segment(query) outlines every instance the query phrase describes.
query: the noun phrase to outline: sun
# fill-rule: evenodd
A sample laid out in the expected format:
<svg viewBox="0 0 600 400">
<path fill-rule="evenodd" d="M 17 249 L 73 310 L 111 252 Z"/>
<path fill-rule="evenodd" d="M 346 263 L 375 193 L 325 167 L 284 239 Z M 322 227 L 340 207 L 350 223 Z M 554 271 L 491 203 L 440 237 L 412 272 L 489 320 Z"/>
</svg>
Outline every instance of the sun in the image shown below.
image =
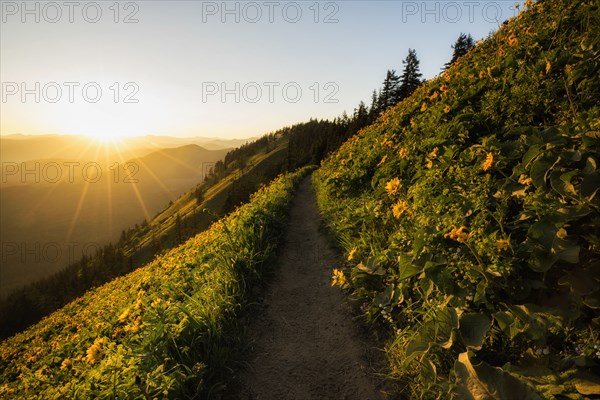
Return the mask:
<svg viewBox="0 0 600 400">
<path fill-rule="evenodd" d="M 84 135 L 97 144 L 101 145 L 110 146 L 108 145 L 114 146 L 118 145 L 122 143 L 125 137 L 126 136 L 118 133 L 108 132 L 91 132 Z"/>
</svg>

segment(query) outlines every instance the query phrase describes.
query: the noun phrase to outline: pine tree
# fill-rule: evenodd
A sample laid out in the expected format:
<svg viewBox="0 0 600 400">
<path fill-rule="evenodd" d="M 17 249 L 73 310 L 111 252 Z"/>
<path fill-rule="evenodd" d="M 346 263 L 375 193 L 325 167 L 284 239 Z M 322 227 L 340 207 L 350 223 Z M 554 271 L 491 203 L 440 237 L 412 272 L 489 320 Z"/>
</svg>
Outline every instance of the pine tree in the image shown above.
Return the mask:
<svg viewBox="0 0 600 400">
<path fill-rule="evenodd" d="M 471 49 L 475 47 L 475 42 L 471 35 L 467 34 L 461 33 L 455 44 L 451 47 L 454 49 L 453 55 L 451 61 L 444 66 L 443 70 L 447 69 L 455 62 L 461 57 L 467 54 Z"/>
<path fill-rule="evenodd" d="M 382 112 L 393 106 L 398 102 L 398 98 L 397 94 L 399 90 L 399 86 L 400 78 L 396 74 L 396 70 L 388 70 L 384 81 L 379 100 L 380 100 L 380 111 Z"/>
<path fill-rule="evenodd" d="M 355 108 L 348 130 L 352 135 L 357 132 L 361 129 L 369 124 L 369 111 L 363 101 L 361 101 L 358 106 L 358 108 Z"/>
<path fill-rule="evenodd" d="M 415 49 L 409 49 L 409 53 L 405 60 L 403 61 L 404 67 L 403 73 L 400 79 L 400 84 L 398 89 L 397 98 L 399 102 L 410 96 L 422 83 L 421 78 L 422 74 L 420 73 L 419 64 L 420 63 L 417 57 Z"/>
<path fill-rule="evenodd" d="M 371 104 L 369 111 L 369 121 L 371 122 L 375 120 L 378 116 L 380 112 L 379 107 L 378 109 L 379 102 L 376 90 L 373 90 Z"/>
</svg>

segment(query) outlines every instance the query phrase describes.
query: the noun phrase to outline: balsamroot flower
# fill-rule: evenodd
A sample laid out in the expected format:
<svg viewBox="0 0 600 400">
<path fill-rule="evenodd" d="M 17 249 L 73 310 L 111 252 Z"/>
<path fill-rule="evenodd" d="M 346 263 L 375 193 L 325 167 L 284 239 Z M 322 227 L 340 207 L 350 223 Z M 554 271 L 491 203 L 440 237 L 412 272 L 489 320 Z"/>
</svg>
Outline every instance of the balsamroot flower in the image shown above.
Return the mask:
<svg viewBox="0 0 600 400">
<path fill-rule="evenodd" d="M 493 165 L 494 157 L 493 159 L 493 155 L 490 151 L 490 153 L 487 153 L 487 156 L 485 162 L 484 162 L 482 167 L 483 171 L 486 171 L 490 169 Z"/>
<path fill-rule="evenodd" d="M 392 208 L 393 214 L 395 218 L 399 219 L 402 215 L 402 214 L 408 210 L 409 206 L 407 202 L 403 201 L 399 201 L 399 202 L 395 204 Z"/>
<path fill-rule="evenodd" d="M 391 180 L 386 184 L 386 190 L 389 196 L 393 195 L 397 193 L 399 188 L 400 188 L 400 180 L 397 178 L 395 178 Z"/>
<path fill-rule="evenodd" d="M 465 226 L 461 226 L 460 228 L 456 228 L 456 226 L 453 226 L 453 229 L 448 233 L 443 236 L 449 238 L 452 240 L 454 240 L 460 243 L 466 243 L 469 238 L 471 235 L 465 232 L 464 233 Z"/>
<path fill-rule="evenodd" d="M 338 269 L 334 269 L 333 271 L 332 280 L 331 286 L 338 286 L 341 288 L 345 288 L 349 285 L 348 284 L 347 280 L 342 270 Z"/>
</svg>

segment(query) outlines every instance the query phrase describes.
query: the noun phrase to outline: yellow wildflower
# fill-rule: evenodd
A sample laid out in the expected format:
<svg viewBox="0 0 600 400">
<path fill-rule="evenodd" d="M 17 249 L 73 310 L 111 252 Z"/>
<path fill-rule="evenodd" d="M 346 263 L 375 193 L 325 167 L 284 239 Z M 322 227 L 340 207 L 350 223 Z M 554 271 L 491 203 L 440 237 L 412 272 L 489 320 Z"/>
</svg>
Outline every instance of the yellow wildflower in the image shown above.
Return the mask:
<svg viewBox="0 0 600 400">
<path fill-rule="evenodd" d="M 333 270 L 332 281 L 331 286 L 339 286 L 340 288 L 344 288 L 348 286 L 348 283 L 346 278 L 342 270 L 336 269 Z"/>
<path fill-rule="evenodd" d="M 440 86 L 440 89 L 439 87 L 440 92 L 445 93 L 446 93 L 448 89 L 447 85 L 444 84 Z"/>
<path fill-rule="evenodd" d="M 161 299 L 160 298 L 156 298 L 151 304 L 151 307 L 155 307 L 159 305 L 161 303 Z"/>
<path fill-rule="evenodd" d="M 470 236 L 470 235 L 463 231 L 467 227 L 463 226 L 459 227 L 461 228 L 455 228 L 457 227 L 453 225 L 453 229 L 448 233 L 443 236 L 446 237 L 456 241 L 460 243 L 466 243 Z"/>
<path fill-rule="evenodd" d="M 479 73 L 479 78 L 481 79 L 485 78 L 487 74 L 486 71 L 482 70 Z"/>
<path fill-rule="evenodd" d="M 411 118 L 410 121 L 411 128 L 414 128 L 416 124 L 417 123 L 415 123 L 413 118 Z"/>
<path fill-rule="evenodd" d="M 138 332 L 141 328 L 140 329 L 141 323 L 141 318 L 142 317 L 138 316 L 131 325 L 129 325 L 125 326 L 124 331 L 126 332 L 130 332 L 134 333 Z"/>
<path fill-rule="evenodd" d="M 62 370 L 66 369 L 70 369 L 72 365 L 71 359 L 67 358 L 62 361 L 60 369 Z"/>
<path fill-rule="evenodd" d="M 427 110 L 427 106 L 425 102 L 423 102 L 421 106 L 420 111 L 423 112 Z"/>
<path fill-rule="evenodd" d="M 398 153 L 399 157 L 401 158 L 405 158 L 407 155 L 407 150 L 405 148 L 401 148 Z"/>
<path fill-rule="evenodd" d="M 89 363 L 93 364 L 100 359 L 101 355 L 101 352 L 104 341 L 105 340 L 101 338 L 97 338 L 87 351 L 86 354 L 86 359 Z"/>
<path fill-rule="evenodd" d="M 450 108 L 447 104 L 444 108 L 444 113 L 448 113 L 450 112 Z"/>
<path fill-rule="evenodd" d="M 485 161 L 482 167 L 483 171 L 486 171 L 490 169 L 493 165 L 493 155 L 490 151 L 490 153 L 487 153 L 487 156 Z"/>
<path fill-rule="evenodd" d="M 399 202 L 395 204 L 392 208 L 393 214 L 395 218 L 399 219 L 402 215 L 402 214 L 408 210 L 408 203 L 404 201 L 399 201 Z"/>
<path fill-rule="evenodd" d="M 386 190 L 389 195 L 393 195 L 397 193 L 400 186 L 400 180 L 397 178 L 395 178 L 391 180 L 386 184 Z"/>
<path fill-rule="evenodd" d="M 428 156 L 428 158 L 433 159 L 437 158 L 438 150 L 439 150 L 438 147 L 435 147 L 432 151 Z"/>
<path fill-rule="evenodd" d="M 565 67 L 565 71 L 567 74 L 571 74 L 572 70 L 572 66 L 569 64 L 568 63 Z"/>
<path fill-rule="evenodd" d="M 514 46 L 518 45 L 518 40 L 515 34 L 514 33 L 509 36 L 508 41 L 509 46 Z"/>
<path fill-rule="evenodd" d="M 521 185 L 531 186 L 533 183 L 531 178 L 524 174 L 521 174 L 518 180 L 518 183 L 523 184 Z"/>
<path fill-rule="evenodd" d="M 385 163 L 386 159 L 387 159 L 387 155 L 384 155 L 380 162 L 377 164 L 377 168 L 378 167 Z"/>
<path fill-rule="evenodd" d="M 524 2 L 524 6 L 527 8 L 531 7 L 532 3 L 532 0 L 527 0 Z"/>
<path fill-rule="evenodd" d="M 546 60 L 546 66 L 545 71 L 547 76 L 551 71 L 552 66 L 549 60 Z"/>
<path fill-rule="evenodd" d="M 497 246 L 499 250 L 507 250 L 510 246 L 510 241 L 505 239 L 500 239 L 496 241 Z"/>
<path fill-rule="evenodd" d="M 438 93 L 437 91 L 435 92 L 429 97 L 431 101 L 432 100 L 433 100 L 437 98 L 438 97 Z"/>
<path fill-rule="evenodd" d="M 347 258 L 348 261 L 351 261 L 354 257 L 357 251 L 357 250 L 354 246 L 350 251 Z"/>
<path fill-rule="evenodd" d="M 125 309 L 120 315 L 118 319 L 118 322 L 123 322 L 128 318 L 130 311 L 129 307 L 128 309 Z"/>
</svg>

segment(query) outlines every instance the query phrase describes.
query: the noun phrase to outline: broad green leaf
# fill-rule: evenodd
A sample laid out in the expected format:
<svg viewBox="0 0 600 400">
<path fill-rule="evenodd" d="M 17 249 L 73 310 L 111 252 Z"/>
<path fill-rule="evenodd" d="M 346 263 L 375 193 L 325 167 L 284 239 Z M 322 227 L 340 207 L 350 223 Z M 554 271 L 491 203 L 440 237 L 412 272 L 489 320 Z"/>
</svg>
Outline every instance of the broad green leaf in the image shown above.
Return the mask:
<svg viewBox="0 0 600 400">
<path fill-rule="evenodd" d="M 527 169 L 529 165 L 538 155 L 542 153 L 540 145 L 532 145 L 528 150 L 523 157 L 522 162 L 523 166 Z"/>
<path fill-rule="evenodd" d="M 552 166 L 550 163 L 542 159 L 539 159 L 532 163 L 530 170 L 530 176 L 535 187 L 539 188 L 541 187 L 545 187 L 546 183 L 546 176 Z"/>
<path fill-rule="evenodd" d="M 435 315 L 429 320 L 423 323 L 419 328 L 417 333 L 409 343 L 406 352 L 407 357 L 417 352 L 424 352 L 428 350 L 431 345 L 436 345 L 447 349 L 451 347 L 453 343 L 453 330 L 458 328 L 458 316 L 455 309 L 451 307 L 446 307 L 441 309 L 436 310 Z"/>
<path fill-rule="evenodd" d="M 589 131 L 584 134 L 582 141 L 585 147 L 593 147 L 600 146 L 600 131 Z"/>
<path fill-rule="evenodd" d="M 587 157 L 586 161 L 586 165 L 582 171 L 584 175 L 592 174 L 596 171 L 597 165 L 595 159 L 591 157 Z"/>
<path fill-rule="evenodd" d="M 600 174 L 594 173 L 585 176 L 582 181 L 580 191 L 582 196 L 588 200 L 592 200 L 595 196 L 600 188 Z"/>
<path fill-rule="evenodd" d="M 551 127 L 544 130 L 540 133 L 543 138 L 546 142 L 554 142 L 559 141 L 563 139 L 560 135 L 558 129 L 554 126 Z"/>
<path fill-rule="evenodd" d="M 394 286 L 395 285 L 391 284 L 386 287 L 384 291 L 379 293 L 375 298 L 376 305 L 377 304 L 383 306 L 388 306 L 390 303 L 392 299 L 394 292 Z"/>
<path fill-rule="evenodd" d="M 600 307 L 600 292 L 596 292 L 587 296 L 583 299 L 583 303 L 587 306 L 593 309 L 599 309 Z"/>
<path fill-rule="evenodd" d="M 590 294 L 599 289 L 599 285 L 595 278 L 588 271 L 584 269 L 584 270 L 579 271 L 565 275 L 558 280 L 559 285 L 568 285 L 573 292 L 581 296 Z"/>
<path fill-rule="evenodd" d="M 551 173 L 549 179 L 552 188 L 562 196 L 567 196 L 576 194 L 574 187 L 571 183 L 566 183 L 562 178 L 562 174 L 558 171 L 554 171 L 556 172 Z"/>
<path fill-rule="evenodd" d="M 364 262 L 365 263 L 361 262 L 355 267 L 360 271 L 367 274 L 372 275 L 381 275 L 381 276 L 385 274 L 385 269 L 377 262 L 375 258 L 371 257 Z"/>
<path fill-rule="evenodd" d="M 581 394 L 587 396 L 596 395 L 600 395 L 600 377 L 591 373 L 584 371 L 577 371 L 577 373 L 572 377 L 572 381 L 574 384 L 577 391 Z"/>
<path fill-rule="evenodd" d="M 415 275 L 419 274 L 422 270 L 419 266 L 413 264 L 413 257 L 407 254 L 403 254 L 398 257 L 399 268 L 400 270 L 399 279 L 402 280 L 407 279 Z"/>
<path fill-rule="evenodd" d="M 491 366 L 484 362 L 475 365 L 471 363 L 468 353 L 466 352 L 460 354 L 454 365 L 457 386 L 456 390 L 461 399 L 480 400 L 537 400 L 541 398 L 529 385 L 499 368 Z"/>
<path fill-rule="evenodd" d="M 487 315 L 479 313 L 464 313 L 460 319 L 460 332 L 464 343 L 467 347 L 471 347 L 477 350 L 481 349 L 484 340 L 491 326 L 491 320 Z"/>
<path fill-rule="evenodd" d="M 542 245 L 548 252 L 552 248 L 557 231 L 558 231 L 555 225 L 547 221 L 542 220 L 531 225 L 528 232 L 528 236 L 536 242 Z"/>
</svg>

